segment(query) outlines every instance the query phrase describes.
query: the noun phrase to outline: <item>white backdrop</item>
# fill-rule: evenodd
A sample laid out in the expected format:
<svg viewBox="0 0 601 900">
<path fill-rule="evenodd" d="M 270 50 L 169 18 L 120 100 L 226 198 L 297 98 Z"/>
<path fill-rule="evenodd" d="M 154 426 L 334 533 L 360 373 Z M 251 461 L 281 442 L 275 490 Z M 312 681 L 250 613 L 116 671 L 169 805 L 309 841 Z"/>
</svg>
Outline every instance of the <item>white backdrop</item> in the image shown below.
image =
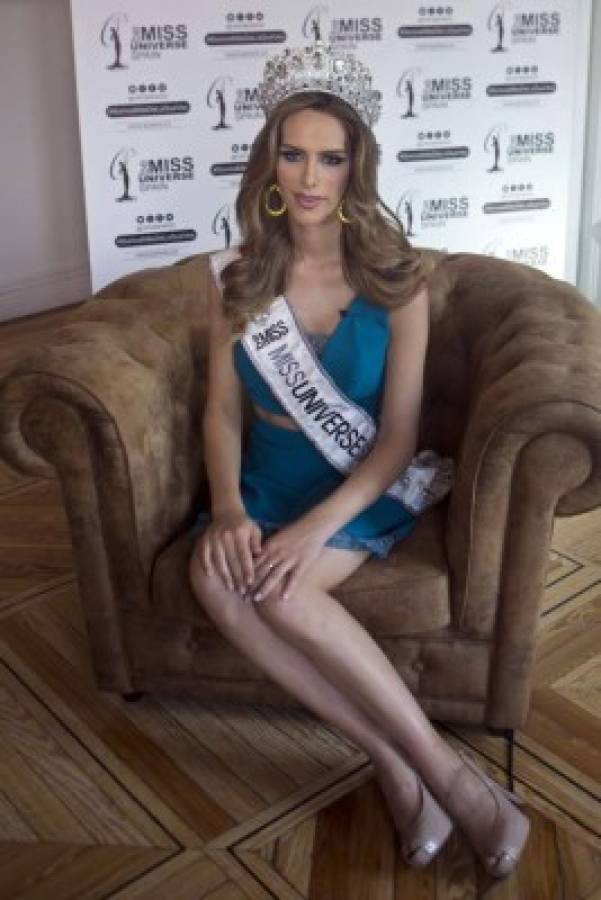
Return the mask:
<svg viewBox="0 0 601 900">
<path fill-rule="evenodd" d="M 371 69 L 383 99 L 383 115 L 374 130 L 381 150 L 379 187 L 382 198 L 401 217 L 412 243 L 453 251 L 465 250 L 512 259 L 541 268 L 553 276 L 575 281 L 580 201 L 591 0 L 462 0 L 437 6 L 402 0 L 349 1 L 283 6 L 275 0 L 231 5 L 200 0 L 121 0 L 118 7 L 108 0 L 71 0 L 88 235 L 93 291 L 131 270 L 170 263 L 199 251 L 225 248 L 239 239 L 233 205 L 252 141 L 265 120 L 255 96 L 266 56 L 288 45 L 310 44 L 318 37 L 356 53 Z"/>
</svg>

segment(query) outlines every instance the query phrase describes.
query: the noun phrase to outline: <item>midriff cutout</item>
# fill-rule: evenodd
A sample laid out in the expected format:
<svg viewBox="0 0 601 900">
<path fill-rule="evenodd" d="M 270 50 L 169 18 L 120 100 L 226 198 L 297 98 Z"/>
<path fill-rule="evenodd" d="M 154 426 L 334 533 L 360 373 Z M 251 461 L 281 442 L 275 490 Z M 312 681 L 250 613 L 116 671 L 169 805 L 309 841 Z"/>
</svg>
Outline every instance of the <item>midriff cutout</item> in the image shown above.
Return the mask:
<svg viewBox="0 0 601 900">
<path fill-rule="evenodd" d="M 273 413 L 264 409 L 253 402 L 252 406 L 258 417 L 278 426 L 292 430 L 299 430 L 299 428 L 291 417 Z"/>
</svg>

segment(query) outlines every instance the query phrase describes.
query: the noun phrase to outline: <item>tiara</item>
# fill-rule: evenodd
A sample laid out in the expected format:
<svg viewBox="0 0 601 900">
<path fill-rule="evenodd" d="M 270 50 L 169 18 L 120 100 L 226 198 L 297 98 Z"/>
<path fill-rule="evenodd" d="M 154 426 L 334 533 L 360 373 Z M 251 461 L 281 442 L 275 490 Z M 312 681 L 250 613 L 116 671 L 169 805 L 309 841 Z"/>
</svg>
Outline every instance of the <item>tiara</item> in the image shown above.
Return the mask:
<svg viewBox="0 0 601 900">
<path fill-rule="evenodd" d="M 292 94 L 312 90 L 323 91 L 339 97 L 353 107 L 365 124 L 371 127 L 381 114 L 380 92 L 371 88 L 372 76 L 367 66 L 350 53 L 339 52 L 331 45 L 318 40 L 314 45 L 294 48 L 287 48 L 280 54 L 268 58 L 264 68 L 263 79 L 258 86 L 258 102 L 267 117 L 276 104 Z"/>
</svg>

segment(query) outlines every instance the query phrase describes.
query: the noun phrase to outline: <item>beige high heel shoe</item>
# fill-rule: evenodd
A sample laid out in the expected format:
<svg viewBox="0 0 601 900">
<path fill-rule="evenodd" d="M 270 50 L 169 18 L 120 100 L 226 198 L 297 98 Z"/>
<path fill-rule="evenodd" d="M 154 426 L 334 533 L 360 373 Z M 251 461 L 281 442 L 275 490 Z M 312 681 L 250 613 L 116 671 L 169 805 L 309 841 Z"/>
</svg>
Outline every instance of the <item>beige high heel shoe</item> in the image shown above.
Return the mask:
<svg viewBox="0 0 601 900">
<path fill-rule="evenodd" d="M 454 827 L 451 819 L 437 802 L 424 784 L 420 776 L 416 773 L 419 795 L 419 803 L 417 811 L 411 822 L 402 829 L 401 853 L 407 865 L 420 868 L 429 864 L 440 851 L 450 836 Z"/>
<path fill-rule="evenodd" d="M 386 770 L 375 765 L 376 776 L 393 818 L 399 835 L 402 857 L 409 866 L 423 868 L 437 855 L 453 830 L 453 823 L 445 811 L 437 802 L 431 794 L 416 771 L 412 769 L 418 789 L 418 799 L 417 808 L 409 823 L 398 817 L 395 805 L 388 800 L 389 794 L 395 791 L 394 782 L 389 778 Z"/>
<path fill-rule="evenodd" d="M 458 753 L 466 766 L 482 781 L 493 797 L 496 808 L 495 818 L 487 834 L 483 834 L 478 846 L 472 841 L 475 850 L 487 872 L 496 879 L 508 876 L 516 867 L 529 835 L 530 819 L 512 806 L 524 806 L 524 799 L 500 785 L 483 772 L 468 755 L 459 748 Z"/>
</svg>

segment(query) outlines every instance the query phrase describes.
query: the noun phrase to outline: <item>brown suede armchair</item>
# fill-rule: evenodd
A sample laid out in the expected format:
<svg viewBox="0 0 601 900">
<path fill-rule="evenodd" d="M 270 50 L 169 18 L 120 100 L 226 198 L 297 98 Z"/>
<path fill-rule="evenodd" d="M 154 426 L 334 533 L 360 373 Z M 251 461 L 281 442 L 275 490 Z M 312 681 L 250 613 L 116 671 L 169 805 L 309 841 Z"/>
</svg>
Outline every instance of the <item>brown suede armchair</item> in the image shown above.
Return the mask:
<svg viewBox="0 0 601 900">
<path fill-rule="evenodd" d="M 431 284 L 431 328 L 420 444 L 456 458 L 457 474 L 451 497 L 425 514 L 411 538 L 397 545 L 386 561 L 372 557 L 333 593 L 374 636 L 432 719 L 482 724 L 494 729 L 511 729 L 525 723 L 529 702 L 530 677 L 536 650 L 536 632 L 554 517 L 589 511 L 601 502 L 601 316 L 573 287 L 525 266 L 475 254 L 429 251 L 436 265 Z M 186 692 L 198 697 L 298 706 L 299 702 L 270 680 L 220 635 L 195 601 L 188 580 L 188 561 L 193 543 L 190 529 L 200 505 L 208 501 L 202 457 L 201 418 L 205 392 L 207 254 L 198 254 L 166 267 L 144 270 L 121 278 L 72 311 L 66 324 L 46 332 L 43 343 L 0 381 L 0 451 L 15 470 L 40 477 L 58 474 L 71 529 L 75 562 L 98 687 L 131 698 L 143 692 Z"/>
</svg>

